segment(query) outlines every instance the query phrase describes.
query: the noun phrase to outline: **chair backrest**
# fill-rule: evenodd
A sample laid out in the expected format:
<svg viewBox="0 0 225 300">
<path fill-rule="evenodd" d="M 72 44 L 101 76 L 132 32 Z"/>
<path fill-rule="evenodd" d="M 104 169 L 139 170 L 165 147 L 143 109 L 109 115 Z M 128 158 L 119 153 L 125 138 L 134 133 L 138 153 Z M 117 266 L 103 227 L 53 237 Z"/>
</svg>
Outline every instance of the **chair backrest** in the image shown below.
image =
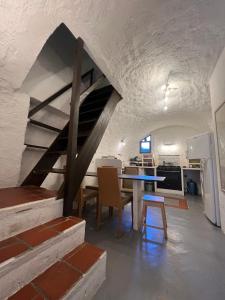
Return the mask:
<svg viewBox="0 0 225 300">
<path fill-rule="evenodd" d="M 118 175 L 117 170 L 117 168 L 111 167 L 102 167 L 97 169 L 98 180 L 99 192 L 99 200 L 100 202 L 103 206 L 120 207 L 122 206 L 122 202 L 120 188 Z"/>
<path fill-rule="evenodd" d="M 139 173 L 139 168 L 137 167 L 125 167 L 124 170 L 124 174 L 134 175 L 138 175 Z M 123 182 L 122 187 L 124 188 L 131 189 L 133 188 L 133 184 L 132 180 L 124 179 L 123 178 Z"/>
</svg>

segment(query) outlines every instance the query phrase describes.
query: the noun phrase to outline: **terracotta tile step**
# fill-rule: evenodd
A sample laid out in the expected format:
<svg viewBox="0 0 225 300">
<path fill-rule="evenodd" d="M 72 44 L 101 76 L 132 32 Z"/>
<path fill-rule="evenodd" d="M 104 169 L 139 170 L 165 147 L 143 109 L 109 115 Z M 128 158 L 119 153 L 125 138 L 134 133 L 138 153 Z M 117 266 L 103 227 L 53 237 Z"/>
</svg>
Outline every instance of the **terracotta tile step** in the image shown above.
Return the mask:
<svg viewBox="0 0 225 300">
<path fill-rule="evenodd" d="M 0 190 L 0 209 L 3 208 L 15 206 L 27 203 L 32 202 L 43 200 L 51 198 L 56 197 L 57 193 L 53 191 L 43 188 L 35 186 L 25 186 L 23 187 L 2 188 Z"/>
<path fill-rule="evenodd" d="M 88 243 L 83 243 L 78 247 L 73 250 L 53 265 L 43 273 L 37 277 L 24 287 L 15 294 L 8 299 L 14 300 L 47 299 L 51 299 L 53 300 L 60 299 L 68 293 L 68 291 L 75 287 L 79 281 L 103 255 L 104 251 Z"/>
<path fill-rule="evenodd" d="M 60 217 L 36 227 L 2 241 L 0 241 L 0 265 L 6 261 L 12 258 L 23 254 L 27 251 L 31 251 L 35 247 L 41 244 L 67 230 L 68 230 L 75 225 L 82 222 L 82 219 L 74 217 Z"/>
</svg>

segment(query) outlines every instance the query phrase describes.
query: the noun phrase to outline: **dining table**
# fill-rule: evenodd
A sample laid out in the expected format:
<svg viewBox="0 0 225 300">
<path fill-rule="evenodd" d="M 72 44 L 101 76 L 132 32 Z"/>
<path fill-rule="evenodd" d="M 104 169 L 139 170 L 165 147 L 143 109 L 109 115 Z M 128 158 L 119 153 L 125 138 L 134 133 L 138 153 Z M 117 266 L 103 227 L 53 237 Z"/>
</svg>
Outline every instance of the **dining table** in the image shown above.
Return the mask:
<svg viewBox="0 0 225 300">
<path fill-rule="evenodd" d="M 139 230 L 141 225 L 142 209 L 143 202 L 142 199 L 142 183 L 151 181 L 152 182 L 160 182 L 164 181 L 166 177 L 155 176 L 141 175 L 120 174 L 118 174 L 118 178 L 121 179 L 132 180 L 133 186 L 133 230 L 137 231 L 138 230 Z M 90 176 L 97 177 L 97 172 L 88 172 L 87 171 L 86 176 Z"/>
</svg>

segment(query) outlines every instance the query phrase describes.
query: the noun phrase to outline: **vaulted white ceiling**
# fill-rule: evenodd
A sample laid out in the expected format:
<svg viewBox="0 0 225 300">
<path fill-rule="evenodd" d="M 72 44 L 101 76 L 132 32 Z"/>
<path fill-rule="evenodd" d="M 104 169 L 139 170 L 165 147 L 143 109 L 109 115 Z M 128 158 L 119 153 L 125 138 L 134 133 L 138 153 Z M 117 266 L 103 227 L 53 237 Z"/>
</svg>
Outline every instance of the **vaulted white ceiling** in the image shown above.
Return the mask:
<svg viewBox="0 0 225 300">
<path fill-rule="evenodd" d="M 164 126 L 181 125 L 187 124 L 204 131 L 203 116 L 206 121 L 210 107 L 210 98 L 207 86 L 209 78 L 217 59 L 225 44 L 225 0 L 47 0 L 37 0 L 33 1 L 25 0 L 16 1 L 0 0 L 0 98 L 1 108 L 0 112 L 1 126 L 5 130 L 0 133 L 1 140 L 5 140 L 0 154 L 2 169 L 1 178 L 6 185 L 16 184 L 20 169 L 21 155 L 24 148 L 24 137 L 29 98 L 20 92 L 21 85 L 49 36 L 63 22 L 76 37 L 80 36 L 84 39 L 86 46 L 98 65 L 123 96 L 123 101 L 119 104 L 106 133 L 101 146 L 102 154 L 112 154 L 112 145 L 116 145 L 121 138 L 127 138 L 131 143 L 152 130 Z M 165 96 L 161 88 L 168 82 L 169 86 L 168 90 L 167 111 L 163 111 Z M 9 175 L 5 180 L 5 169 Z"/>
</svg>

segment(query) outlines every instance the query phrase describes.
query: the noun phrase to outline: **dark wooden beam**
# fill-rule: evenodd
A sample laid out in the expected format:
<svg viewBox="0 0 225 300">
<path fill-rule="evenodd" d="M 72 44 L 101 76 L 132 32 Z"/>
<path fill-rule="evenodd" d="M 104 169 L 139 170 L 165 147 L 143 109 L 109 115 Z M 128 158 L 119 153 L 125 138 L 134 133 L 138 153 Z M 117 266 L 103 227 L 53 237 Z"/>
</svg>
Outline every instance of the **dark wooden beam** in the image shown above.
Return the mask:
<svg viewBox="0 0 225 300">
<path fill-rule="evenodd" d="M 66 216 L 72 215 L 74 196 L 72 193 L 73 189 L 73 168 L 77 153 L 77 147 L 78 127 L 79 117 L 80 95 L 81 73 L 82 64 L 83 42 L 82 38 L 78 38 L 76 42 L 74 67 L 73 74 L 72 92 L 71 101 L 70 117 L 69 126 L 68 141 L 67 154 L 67 160 L 65 180 L 64 195 L 64 200 L 63 215 Z"/>
</svg>

